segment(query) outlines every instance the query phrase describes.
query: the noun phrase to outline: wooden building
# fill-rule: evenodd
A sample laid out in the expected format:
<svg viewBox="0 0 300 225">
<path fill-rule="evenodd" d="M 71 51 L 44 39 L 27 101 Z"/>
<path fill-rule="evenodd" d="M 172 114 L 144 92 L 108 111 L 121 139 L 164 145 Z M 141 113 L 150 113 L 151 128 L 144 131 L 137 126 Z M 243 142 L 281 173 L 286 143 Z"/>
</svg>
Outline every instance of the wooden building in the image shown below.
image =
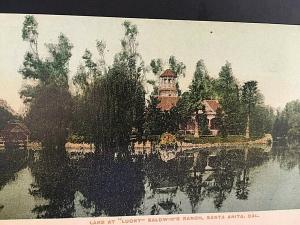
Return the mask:
<svg viewBox="0 0 300 225">
<path fill-rule="evenodd" d="M 178 95 L 176 84 L 177 80 L 177 77 L 173 71 L 169 69 L 167 69 L 160 75 L 159 80 L 158 96 L 157 97 L 160 101 L 158 108 L 163 111 L 167 111 L 171 110 L 171 108 L 175 107 L 177 103 L 180 98 Z M 220 106 L 218 100 L 203 100 L 201 104 L 205 106 L 205 111 L 199 110 L 197 115 L 204 113 L 207 115 L 208 124 L 208 128 L 213 136 L 216 136 L 218 133 L 218 129 L 215 124 L 215 119 L 217 110 Z M 192 134 L 196 137 L 199 137 L 200 130 L 195 118 L 196 112 L 191 116 L 191 120 L 186 124 L 181 126 L 181 130 L 186 134 Z"/>
<path fill-rule="evenodd" d="M 0 133 L 1 139 L 5 147 L 22 147 L 26 148 L 28 144 L 29 140 L 30 132 L 28 128 L 24 124 L 19 121 L 11 121 L 7 123 L 7 124 L 4 128 Z"/>
</svg>

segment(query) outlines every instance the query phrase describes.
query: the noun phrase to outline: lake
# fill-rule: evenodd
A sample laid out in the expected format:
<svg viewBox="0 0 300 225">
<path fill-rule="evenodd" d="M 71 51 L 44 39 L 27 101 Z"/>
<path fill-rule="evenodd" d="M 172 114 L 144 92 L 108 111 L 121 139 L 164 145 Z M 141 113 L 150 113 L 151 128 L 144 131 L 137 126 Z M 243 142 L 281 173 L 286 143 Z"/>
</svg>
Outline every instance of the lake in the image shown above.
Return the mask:
<svg viewBox="0 0 300 225">
<path fill-rule="evenodd" d="M 28 152 L 18 157 L 18 153 L 11 154 L 1 153 L 0 196 L 0 219 L 39 218 L 56 218 L 102 216 L 143 215 L 156 215 L 160 214 L 229 212 L 286 209 L 300 209 L 300 149 L 289 149 L 285 147 L 274 148 L 266 153 L 263 149 L 219 149 L 213 152 L 209 150 L 200 151 L 195 159 L 188 155 L 182 155 L 175 160 L 164 162 L 156 157 L 136 160 L 132 162 L 109 162 L 93 157 L 92 154 L 74 156 L 64 159 L 55 158 L 50 159 L 37 152 L 28 156 Z"/>
</svg>

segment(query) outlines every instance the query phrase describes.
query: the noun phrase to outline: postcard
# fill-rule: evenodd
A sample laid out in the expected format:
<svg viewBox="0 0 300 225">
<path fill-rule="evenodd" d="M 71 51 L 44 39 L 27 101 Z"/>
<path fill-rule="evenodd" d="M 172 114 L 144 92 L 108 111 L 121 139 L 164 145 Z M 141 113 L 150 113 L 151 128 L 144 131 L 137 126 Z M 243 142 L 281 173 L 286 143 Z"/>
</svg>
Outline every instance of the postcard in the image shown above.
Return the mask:
<svg viewBox="0 0 300 225">
<path fill-rule="evenodd" d="M 11 14 L 0 14 L 0 151 L 0 224 L 211 224 L 298 225 L 300 218 L 300 26 L 225 22 L 210 22 L 97 17 Z"/>
</svg>

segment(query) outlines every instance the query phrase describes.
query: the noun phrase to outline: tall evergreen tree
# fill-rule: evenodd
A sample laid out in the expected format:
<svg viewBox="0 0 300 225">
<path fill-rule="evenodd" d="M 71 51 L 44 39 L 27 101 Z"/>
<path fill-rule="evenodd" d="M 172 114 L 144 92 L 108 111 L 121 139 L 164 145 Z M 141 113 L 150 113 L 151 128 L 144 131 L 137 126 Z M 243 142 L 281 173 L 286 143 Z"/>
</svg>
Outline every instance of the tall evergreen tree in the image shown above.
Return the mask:
<svg viewBox="0 0 300 225">
<path fill-rule="evenodd" d="M 257 85 L 257 81 L 249 81 L 245 83 L 242 88 L 242 101 L 247 113 L 247 118 L 246 135 L 245 133 L 246 138 L 249 138 L 250 136 L 250 117 L 252 112 L 258 103 L 259 103 L 260 97 Z"/>
<path fill-rule="evenodd" d="M 237 81 L 233 75 L 231 64 L 228 61 L 221 69 L 218 79 L 215 80 L 214 84 L 217 96 L 224 111 L 225 115 L 225 126 L 227 130 L 228 134 L 242 134 L 244 130 L 245 124 L 242 118 L 241 108 L 240 95 L 240 88 Z"/>
<path fill-rule="evenodd" d="M 204 109 L 202 103 L 203 100 L 212 99 L 214 95 L 214 93 L 212 83 L 212 78 L 210 77 L 206 68 L 203 60 L 199 60 L 196 65 L 196 66 L 192 82 L 190 86 L 189 87 L 189 99 L 191 106 L 193 112 L 196 112 L 195 119 L 195 126 L 200 126 L 201 134 L 205 135 L 209 134 L 209 132 L 207 120 L 205 113 L 204 115 L 205 110 L 201 110 L 203 115 L 198 115 L 198 111 L 202 109 Z M 195 135 L 196 137 L 200 134 L 197 133 L 198 129 L 196 129 L 196 133 Z"/>
</svg>

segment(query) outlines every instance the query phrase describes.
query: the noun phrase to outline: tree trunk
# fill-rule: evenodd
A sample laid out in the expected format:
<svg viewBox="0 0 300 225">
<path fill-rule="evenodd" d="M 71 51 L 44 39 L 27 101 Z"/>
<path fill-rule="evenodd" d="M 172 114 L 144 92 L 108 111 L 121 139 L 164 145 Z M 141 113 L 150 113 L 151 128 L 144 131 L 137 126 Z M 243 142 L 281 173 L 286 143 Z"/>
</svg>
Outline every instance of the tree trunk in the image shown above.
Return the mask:
<svg viewBox="0 0 300 225">
<path fill-rule="evenodd" d="M 198 113 L 196 113 L 194 122 L 195 126 L 194 136 L 195 138 L 199 138 L 199 130 L 198 117 Z"/>
<path fill-rule="evenodd" d="M 248 114 L 247 120 L 247 124 L 246 129 L 245 136 L 248 140 L 250 137 L 250 115 Z"/>
</svg>

